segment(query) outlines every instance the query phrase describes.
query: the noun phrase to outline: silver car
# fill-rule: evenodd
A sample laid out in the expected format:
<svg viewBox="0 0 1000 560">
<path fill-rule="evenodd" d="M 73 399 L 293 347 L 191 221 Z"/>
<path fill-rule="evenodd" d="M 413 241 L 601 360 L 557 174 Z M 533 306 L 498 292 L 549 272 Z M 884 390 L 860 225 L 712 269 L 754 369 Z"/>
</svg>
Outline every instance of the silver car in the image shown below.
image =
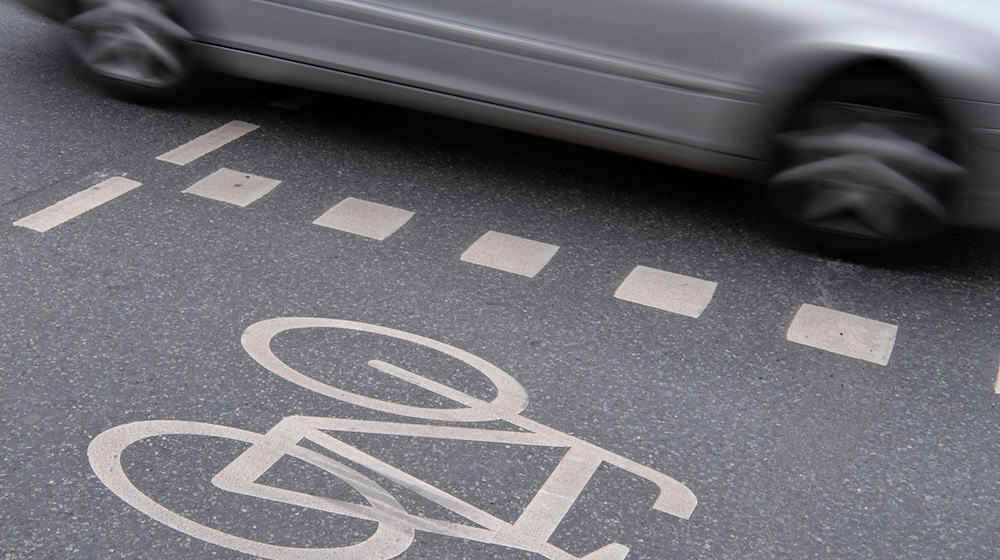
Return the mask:
<svg viewBox="0 0 1000 560">
<path fill-rule="evenodd" d="M 823 243 L 860 251 L 922 242 L 951 225 L 1000 229 L 1000 33 L 1000 3 L 990 0 L 445 0 L 21 0 L 75 29 L 74 47 L 83 63 L 108 85 L 135 98 L 167 99 L 188 93 L 206 70 L 404 105 L 716 173 L 759 180 L 776 211 Z"/>
</svg>

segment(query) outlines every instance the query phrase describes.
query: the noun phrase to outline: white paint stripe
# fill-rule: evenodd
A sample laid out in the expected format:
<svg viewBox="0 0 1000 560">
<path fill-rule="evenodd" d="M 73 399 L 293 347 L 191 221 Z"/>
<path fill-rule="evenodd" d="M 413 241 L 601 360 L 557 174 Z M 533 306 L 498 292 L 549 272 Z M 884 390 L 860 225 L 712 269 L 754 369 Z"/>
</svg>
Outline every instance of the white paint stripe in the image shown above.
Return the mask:
<svg viewBox="0 0 1000 560">
<path fill-rule="evenodd" d="M 225 202 L 242 207 L 245 207 L 266 195 L 279 185 L 281 181 L 258 176 L 223 168 L 202 179 L 183 191 L 184 193 L 191 194 L 218 201 Z"/>
<path fill-rule="evenodd" d="M 203 525 L 169 509 L 155 501 L 134 485 L 123 468 L 121 458 L 125 448 L 140 440 L 161 435 L 197 435 L 226 438 L 251 444 L 251 448 L 267 447 L 270 443 L 264 435 L 228 427 L 188 422 L 154 421 L 123 425 L 104 432 L 94 439 L 88 448 L 88 457 L 95 474 L 114 493 L 127 503 L 165 525 L 195 538 L 250 555 L 265 558 L 394 558 L 402 554 L 412 541 L 412 532 L 401 531 L 381 522 L 386 516 L 380 512 L 377 518 L 380 522 L 375 533 L 383 538 L 367 540 L 349 547 L 316 548 L 302 549 L 264 543 L 237 536 Z M 348 467 L 307 449 L 292 446 L 292 456 L 318 466 L 351 485 L 360 493 L 368 505 L 351 504 L 328 499 L 322 504 L 315 504 L 315 498 L 274 487 L 270 493 L 261 493 L 261 498 L 298 505 L 297 501 L 286 499 L 290 495 L 312 499 L 313 504 L 322 506 L 337 503 L 346 514 L 363 518 L 364 512 L 380 506 L 381 511 L 402 509 L 392 496 Z M 253 481 L 246 481 L 248 487 L 254 487 Z"/>
<path fill-rule="evenodd" d="M 393 422 L 317 417 L 298 417 L 312 427 L 324 431 L 346 432 L 454 440 L 542 447 L 563 447 L 562 442 L 553 442 L 530 432 L 519 432 L 489 429 L 401 423 Z"/>
<path fill-rule="evenodd" d="M 547 441 L 531 445 L 566 447 L 586 447 L 601 457 L 603 461 L 653 482 L 659 487 L 660 493 L 653 505 L 653 509 L 685 519 L 689 518 L 697 505 L 697 498 L 692 491 L 678 481 L 653 469 L 521 416 L 528 403 L 527 393 L 522 385 L 509 374 L 482 358 L 442 342 L 382 326 L 343 320 L 305 317 L 285 317 L 259 321 L 245 330 L 241 339 L 242 346 L 254 360 L 273 373 L 303 388 L 334 399 L 377 411 L 415 418 L 477 423 L 488 420 L 502 419 Z M 417 386 L 429 390 L 469 407 L 455 409 L 422 407 L 375 399 L 346 391 L 309 377 L 288 366 L 271 351 L 271 340 L 279 334 L 293 329 L 334 328 L 382 335 L 419 345 L 458 359 L 484 375 L 496 388 L 494 399 L 487 403 L 469 395 L 385 362 L 370 360 L 367 365 Z"/>
<path fill-rule="evenodd" d="M 614 297 L 634 303 L 698 319 L 712 300 L 717 287 L 717 283 L 638 265 L 626 278 L 615 292 Z"/>
<path fill-rule="evenodd" d="M 807 304 L 803 304 L 799 309 L 788 329 L 786 337 L 789 341 L 881 365 L 887 365 L 892 353 L 897 333 L 897 326 L 834 310 Z"/>
<path fill-rule="evenodd" d="M 998 366 L 998 370 L 996 376 L 994 386 L 994 393 L 996 394 L 1000 394 L 1000 366 Z"/>
<path fill-rule="evenodd" d="M 495 400 L 487 402 L 383 361 L 369 360 L 369 366 L 415 385 L 435 390 L 446 387 L 445 396 L 473 407 L 491 406 L 496 414 L 461 419 L 472 424 L 492 417 L 503 418 L 524 432 L 514 432 L 456 426 L 434 426 L 423 423 L 369 421 L 330 417 L 287 416 L 264 435 L 233 428 L 194 422 L 159 421 L 134 423 L 110 429 L 97 436 L 87 450 L 93 471 L 108 488 L 138 510 L 164 524 L 193 537 L 251 555 L 282 559 L 329 558 L 395 558 L 406 552 L 418 531 L 510 547 L 548 558 L 576 558 L 547 541 L 562 524 L 603 463 L 618 467 L 657 485 L 661 491 L 652 508 L 687 519 L 698 502 L 693 493 L 678 481 L 619 455 L 519 415 L 528 402 L 518 381 L 485 360 L 439 341 L 375 325 L 330 319 L 306 318 L 281 318 L 255 323 L 244 332 L 243 345 L 257 361 L 282 378 L 324 394 L 339 394 L 338 400 L 355 403 L 370 410 L 389 411 L 388 402 L 339 390 L 295 371 L 281 362 L 286 371 L 276 370 L 253 351 L 269 350 L 273 336 L 290 329 L 326 327 L 381 334 L 433 349 L 460 360 L 482 372 L 498 388 Z M 257 542 L 204 526 L 154 501 L 130 481 L 120 460 L 126 448 L 137 442 L 162 435 L 199 435 L 231 439 L 251 445 L 210 480 L 219 489 L 273 502 L 377 522 L 374 533 L 361 543 L 324 549 L 300 549 Z M 361 433 L 411 435 L 482 442 L 509 442 L 520 445 L 567 448 L 565 455 L 513 524 L 493 515 L 352 445 L 333 434 L 345 430 Z M 365 501 L 361 504 L 260 483 L 259 479 L 286 456 L 314 465 L 351 486 Z M 408 514 L 394 495 L 366 473 L 370 473 L 441 506 L 479 527 Z M 625 560 L 629 550 L 625 545 L 611 544 L 582 557 L 588 560 Z M 393 403 L 395 411 L 420 410 L 414 406 Z M 302 446 L 304 440 L 325 452 Z M 417 414 L 417 418 L 436 419 L 433 415 Z M 465 459 L 457 455 L 446 459 L 459 462 Z M 517 388 L 512 402 L 510 383 Z"/>
<path fill-rule="evenodd" d="M 181 165 L 185 165 L 259 128 L 257 125 L 239 121 L 232 121 L 189 142 L 157 157 L 158 160 Z"/>
<path fill-rule="evenodd" d="M 322 95 L 318 93 L 309 91 L 298 91 L 271 102 L 267 105 L 274 107 L 298 111 L 314 103 L 320 99 Z"/>
<path fill-rule="evenodd" d="M 305 434 L 297 434 L 350 461 L 355 462 L 397 484 L 483 527 L 497 530 L 507 525 L 503 520 L 464 501 L 440 489 L 362 451 L 323 432 L 313 430 Z"/>
<path fill-rule="evenodd" d="M 140 186 L 141 183 L 121 177 L 113 177 L 77 193 L 40 211 L 16 221 L 13 225 L 27 228 L 39 232 L 45 232 L 110 201 Z"/>
<path fill-rule="evenodd" d="M 542 544 L 549 540 L 568 513 L 603 461 L 601 457 L 593 454 L 587 448 L 570 448 L 525 509 L 513 525 L 500 531 L 497 540 L 508 539 L 512 541 L 534 544 Z"/>
<path fill-rule="evenodd" d="M 381 241 L 389 237 L 403 226 L 414 216 L 413 212 L 377 203 L 349 197 L 331 208 L 313 222 L 313 224 Z"/>
<path fill-rule="evenodd" d="M 467 248 L 460 257 L 461 261 L 467 262 L 531 278 L 535 277 L 550 261 L 559 250 L 559 246 L 494 231 L 489 231 Z"/>
</svg>

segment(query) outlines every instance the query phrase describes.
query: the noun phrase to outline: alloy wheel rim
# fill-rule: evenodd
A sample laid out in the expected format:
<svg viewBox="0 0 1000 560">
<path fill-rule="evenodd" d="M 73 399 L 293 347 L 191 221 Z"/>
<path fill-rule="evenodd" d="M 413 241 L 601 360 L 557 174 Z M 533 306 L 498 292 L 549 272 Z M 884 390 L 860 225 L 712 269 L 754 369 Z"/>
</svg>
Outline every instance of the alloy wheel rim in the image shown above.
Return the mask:
<svg viewBox="0 0 1000 560">
<path fill-rule="evenodd" d="M 920 115 L 840 103 L 822 103 L 808 108 L 794 130 L 781 134 L 778 139 L 784 165 L 783 170 L 772 178 L 768 186 L 770 198 L 780 213 L 810 229 L 884 242 L 916 241 L 944 227 L 948 219 L 948 211 L 941 199 L 946 190 L 964 173 L 964 169 L 946 155 L 944 127 L 940 122 Z"/>
<path fill-rule="evenodd" d="M 88 2 L 85 10 L 67 23 L 78 31 L 73 45 L 85 64 L 97 73 L 108 77 L 159 89 L 171 87 L 181 82 L 189 71 L 189 64 L 181 50 L 182 41 L 190 38 L 186 31 L 169 18 L 157 4 L 141 0 L 99 0 Z"/>
</svg>

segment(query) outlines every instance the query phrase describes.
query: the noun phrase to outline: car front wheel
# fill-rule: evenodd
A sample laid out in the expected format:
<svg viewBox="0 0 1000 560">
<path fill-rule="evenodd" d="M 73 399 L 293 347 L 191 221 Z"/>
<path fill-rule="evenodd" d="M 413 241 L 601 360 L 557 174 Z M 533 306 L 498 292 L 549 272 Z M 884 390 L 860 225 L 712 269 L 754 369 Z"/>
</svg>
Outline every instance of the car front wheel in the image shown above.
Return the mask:
<svg viewBox="0 0 1000 560">
<path fill-rule="evenodd" d="M 816 99 L 801 106 L 777 138 L 776 171 L 766 187 L 768 198 L 773 208 L 826 248 L 859 256 L 891 252 L 929 240 L 944 229 L 948 223 L 947 194 L 965 171 L 950 155 L 947 128 L 942 119 L 928 111 L 917 110 L 922 103 L 901 103 L 898 109 L 892 104 L 906 99 L 905 95 L 892 95 L 882 87 L 883 96 L 847 96 Z M 863 103 L 866 97 L 876 102 Z"/>
<path fill-rule="evenodd" d="M 107 86 L 120 95 L 141 101 L 169 101 L 178 99 L 190 93 L 195 84 L 196 76 L 194 60 L 187 51 L 185 43 L 191 39 L 189 33 L 171 17 L 162 3 L 148 0 L 84 0 L 80 5 L 80 12 L 66 23 L 74 30 L 73 47 L 80 60 Z"/>
</svg>

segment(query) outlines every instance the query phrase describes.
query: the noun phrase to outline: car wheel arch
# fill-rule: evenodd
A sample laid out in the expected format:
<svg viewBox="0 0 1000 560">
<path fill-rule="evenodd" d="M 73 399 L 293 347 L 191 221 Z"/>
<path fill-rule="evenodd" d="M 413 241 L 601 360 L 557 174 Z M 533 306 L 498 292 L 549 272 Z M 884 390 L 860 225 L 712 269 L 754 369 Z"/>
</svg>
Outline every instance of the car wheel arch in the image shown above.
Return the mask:
<svg viewBox="0 0 1000 560">
<path fill-rule="evenodd" d="M 909 50 L 901 46 L 895 49 L 888 46 L 866 48 L 847 45 L 841 42 L 824 41 L 819 43 L 797 45 L 775 50 L 781 55 L 763 57 L 766 61 L 747 69 L 739 83 L 749 84 L 761 93 L 749 103 L 731 103 L 727 108 L 714 114 L 708 124 L 710 137 L 725 139 L 727 151 L 767 162 L 772 156 L 771 139 L 782 127 L 788 115 L 822 88 L 864 67 L 880 67 L 916 86 L 929 99 L 960 96 L 967 84 L 956 84 L 952 75 L 942 72 L 942 62 L 925 60 L 919 56 L 908 56 Z M 948 124 L 957 130 L 967 128 L 971 124 L 961 122 L 959 115 L 950 114 L 944 104 L 938 104 L 936 110 Z"/>
</svg>

